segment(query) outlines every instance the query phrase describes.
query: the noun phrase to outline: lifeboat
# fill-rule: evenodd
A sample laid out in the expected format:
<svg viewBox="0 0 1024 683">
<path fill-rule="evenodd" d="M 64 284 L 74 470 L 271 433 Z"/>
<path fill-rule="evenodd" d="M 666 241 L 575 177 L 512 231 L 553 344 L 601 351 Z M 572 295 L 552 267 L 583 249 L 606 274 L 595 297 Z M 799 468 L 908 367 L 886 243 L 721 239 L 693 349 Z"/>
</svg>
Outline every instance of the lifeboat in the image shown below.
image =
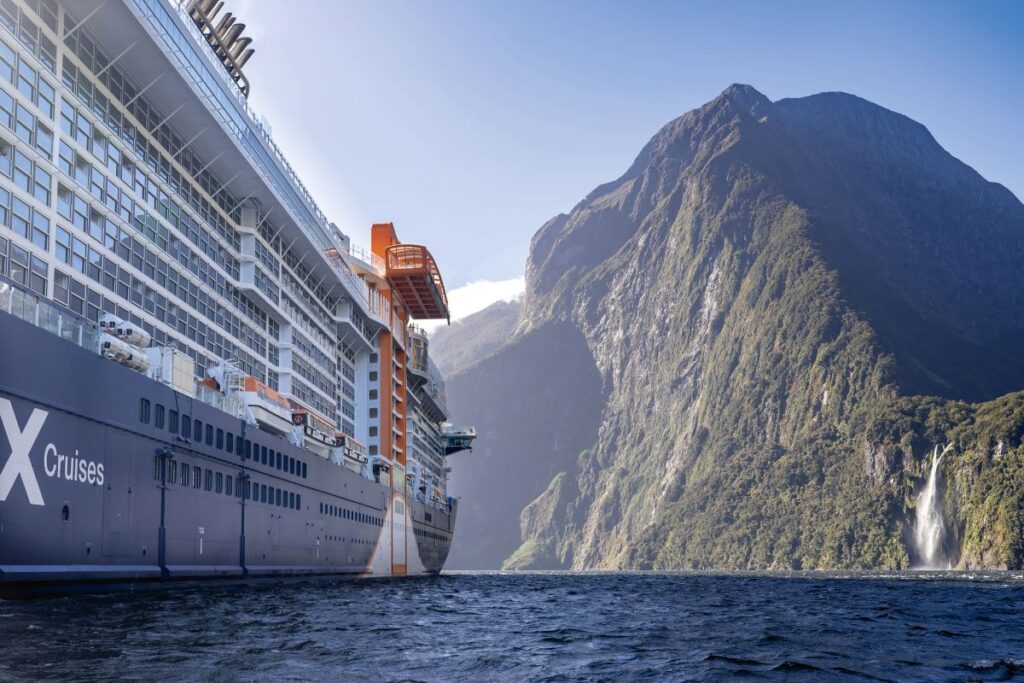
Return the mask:
<svg viewBox="0 0 1024 683">
<path fill-rule="evenodd" d="M 336 446 L 333 459 L 337 464 L 341 464 L 351 470 L 356 472 L 360 472 L 368 461 L 367 450 L 365 446 L 350 436 L 340 431 L 335 431 L 335 440 Z"/>
<path fill-rule="evenodd" d="M 148 372 L 150 365 L 146 354 L 138 348 L 107 333 L 101 333 L 99 345 L 100 355 L 143 373 Z"/>
<path fill-rule="evenodd" d="M 303 433 L 305 445 L 308 449 L 326 459 L 330 457 L 330 453 L 337 445 L 335 433 L 335 426 L 326 418 L 317 413 L 292 402 L 291 424 L 293 428 L 301 427 Z"/>
<path fill-rule="evenodd" d="M 278 434 L 285 434 L 291 429 L 292 421 L 292 407 L 286 398 L 252 376 L 247 376 L 242 379 L 240 389 L 241 395 L 244 401 L 261 427 Z"/>
</svg>

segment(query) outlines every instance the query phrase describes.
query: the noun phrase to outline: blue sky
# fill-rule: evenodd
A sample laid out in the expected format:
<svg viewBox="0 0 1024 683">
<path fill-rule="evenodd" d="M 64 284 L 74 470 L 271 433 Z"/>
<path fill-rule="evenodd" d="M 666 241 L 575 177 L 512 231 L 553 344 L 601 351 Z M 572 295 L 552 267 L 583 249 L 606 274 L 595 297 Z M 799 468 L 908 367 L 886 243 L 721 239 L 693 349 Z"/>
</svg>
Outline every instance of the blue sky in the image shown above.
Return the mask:
<svg viewBox="0 0 1024 683">
<path fill-rule="evenodd" d="M 327 214 L 358 242 L 366 244 L 371 221 L 394 220 L 402 241 L 428 244 L 438 261 L 450 290 L 481 281 L 513 281 L 506 286 L 482 285 L 464 290 L 460 314 L 519 285 L 532 234 L 551 216 L 568 210 L 596 185 L 621 175 L 646 141 L 667 121 L 710 100 L 732 82 L 749 83 L 773 100 L 835 89 L 853 93 L 921 121 L 952 154 L 1024 198 L 1024 38 L 1024 2 L 757 2 L 449 1 L 230 0 L 227 4 L 247 25 L 257 52 L 245 69 L 253 85 L 252 105 L 270 121 L 275 137 Z"/>
</svg>

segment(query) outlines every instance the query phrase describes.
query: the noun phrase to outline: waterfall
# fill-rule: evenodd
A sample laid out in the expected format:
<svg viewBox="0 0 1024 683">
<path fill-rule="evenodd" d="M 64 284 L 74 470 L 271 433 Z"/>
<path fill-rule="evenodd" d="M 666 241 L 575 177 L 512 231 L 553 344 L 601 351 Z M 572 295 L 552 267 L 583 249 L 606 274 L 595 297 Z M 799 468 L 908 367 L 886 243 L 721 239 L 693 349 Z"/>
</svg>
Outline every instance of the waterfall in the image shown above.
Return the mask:
<svg viewBox="0 0 1024 683">
<path fill-rule="evenodd" d="M 943 514 L 941 497 L 938 490 L 939 466 L 944 455 L 953 447 L 951 443 L 940 454 L 938 445 L 934 449 L 930 472 L 924 488 L 917 497 L 915 541 L 920 563 L 918 569 L 950 569 L 951 564 L 945 550 L 946 529 Z"/>
</svg>

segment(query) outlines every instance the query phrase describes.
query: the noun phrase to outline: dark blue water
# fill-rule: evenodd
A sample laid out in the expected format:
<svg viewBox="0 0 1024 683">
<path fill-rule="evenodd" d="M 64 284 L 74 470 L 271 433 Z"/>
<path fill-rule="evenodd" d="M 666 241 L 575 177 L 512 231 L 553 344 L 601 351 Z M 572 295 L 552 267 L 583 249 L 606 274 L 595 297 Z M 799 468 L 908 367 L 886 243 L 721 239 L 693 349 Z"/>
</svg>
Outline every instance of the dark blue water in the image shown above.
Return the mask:
<svg viewBox="0 0 1024 683">
<path fill-rule="evenodd" d="M 341 680 L 680 680 L 785 679 L 812 680 L 1003 680 L 1024 676 L 1024 578 L 1021 574 L 828 576 L 814 575 L 520 574 L 453 574 L 430 579 L 265 584 L 256 586 L 181 588 L 159 593 L 88 596 L 0 602 L 0 678 L 16 680 L 64 679 Z"/>
</svg>

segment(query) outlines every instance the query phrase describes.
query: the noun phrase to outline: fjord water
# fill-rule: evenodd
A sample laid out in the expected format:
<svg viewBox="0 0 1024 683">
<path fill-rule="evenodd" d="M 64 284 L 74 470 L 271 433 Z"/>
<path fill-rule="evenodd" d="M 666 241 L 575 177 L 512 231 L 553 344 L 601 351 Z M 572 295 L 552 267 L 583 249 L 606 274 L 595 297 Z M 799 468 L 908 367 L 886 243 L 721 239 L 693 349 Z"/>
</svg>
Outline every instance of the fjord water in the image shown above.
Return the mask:
<svg viewBox="0 0 1024 683">
<path fill-rule="evenodd" d="M 829 680 L 1002 680 L 1024 673 L 1024 574 L 913 573 L 872 575 L 774 574 L 449 574 L 431 579 L 285 583 L 230 587 L 181 588 L 157 593 L 80 596 L 0 602 L 0 679 L 285 680 L 731 680 L 735 678 Z"/>
</svg>

